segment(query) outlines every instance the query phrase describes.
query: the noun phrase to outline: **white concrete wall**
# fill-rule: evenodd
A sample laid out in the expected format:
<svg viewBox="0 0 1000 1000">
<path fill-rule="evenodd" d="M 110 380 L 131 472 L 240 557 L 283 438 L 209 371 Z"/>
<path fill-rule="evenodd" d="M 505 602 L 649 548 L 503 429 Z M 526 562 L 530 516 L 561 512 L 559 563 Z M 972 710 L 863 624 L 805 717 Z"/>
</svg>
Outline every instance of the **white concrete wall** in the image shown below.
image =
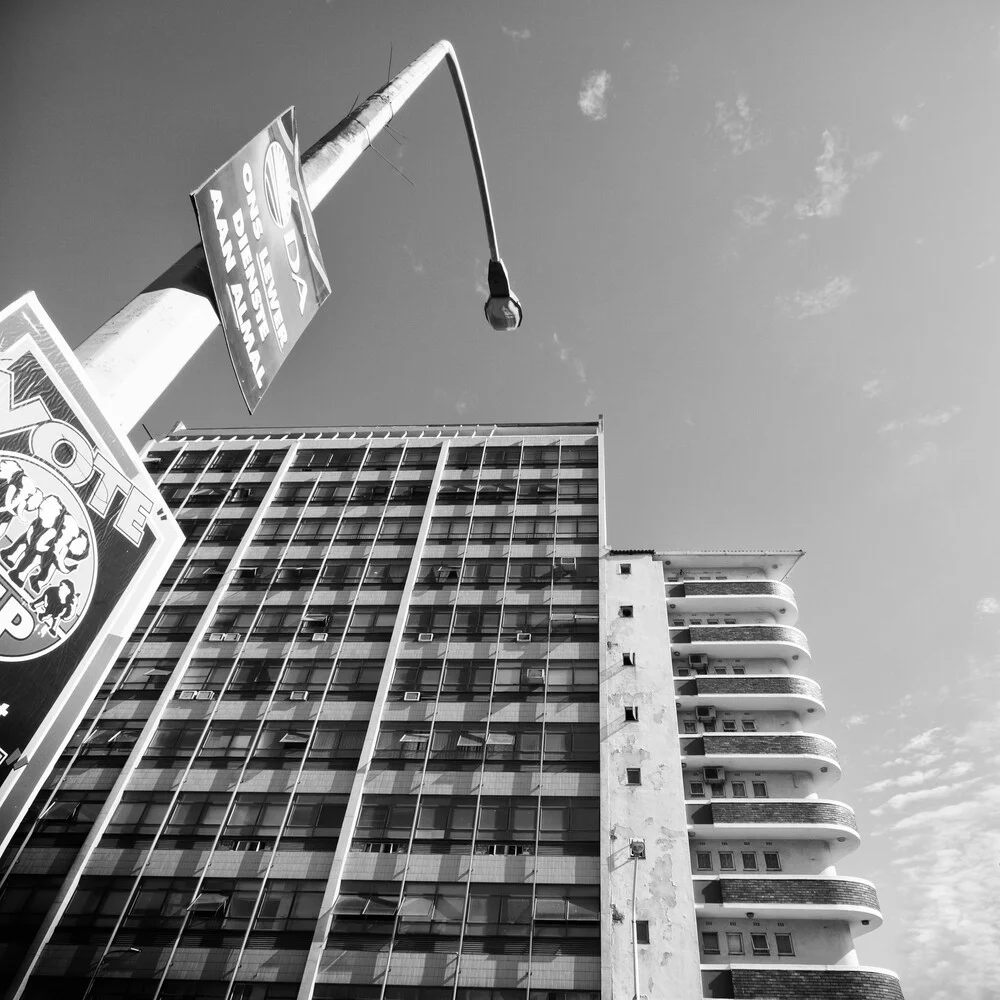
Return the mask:
<svg viewBox="0 0 1000 1000">
<path fill-rule="evenodd" d="M 603 957 L 602 992 L 603 997 L 631 998 L 636 992 L 633 969 L 632 919 L 633 876 L 636 880 L 636 918 L 649 921 L 650 944 L 638 946 L 638 993 L 649 997 L 694 1000 L 703 996 L 675 708 L 662 564 L 646 554 L 624 557 L 606 557 L 602 564 L 603 621 L 603 658 L 601 675 L 602 777 L 602 953 Z M 647 859 L 634 863 L 630 857 L 630 840 L 645 839 Z M 627 768 L 641 768 L 641 786 L 627 785 Z M 624 722 L 624 706 L 638 706 L 639 722 Z M 621 665 L 625 650 L 636 653 L 636 667 Z M 633 618 L 618 617 L 621 604 L 633 605 Z M 623 576 L 617 572 L 619 562 L 631 563 L 631 575 Z"/>
<path fill-rule="evenodd" d="M 829 920 L 750 920 L 745 918 L 733 920 L 716 919 L 699 919 L 699 952 L 701 948 L 701 931 L 714 931 L 720 933 L 721 955 L 700 955 L 703 963 L 720 965 L 764 962 L 768 964 L 807 965 L 838 965 L 853 966 L 858 964 L 849 924 L 845 921 Z M 767 934 L 771 952 L 769 957 L 754 958 L 751 954 L 750 932 Z M 742 931 L 746 956 L 731 956 L 727 954 L 725 931 Z M 774 932 L 791 934 L 795 955 L 787 957 L 776 956 L 774 941 Z"/>
<path fill-rule="evenodd" d="M 721 870 L 718 856 L 720 851 L 732 852 L 735 856 L 736 873 L 744 873 L 739 852 L 752 851 L 756 853 L 759 873 L 766 875 L 763 852 L 776 852 L 780 855 L 781 874 L 788 875 L 800 874 L 834 876 L 836 872 L 829 843 L 817 840 L 766 840 L 762 839 L 744 840 L 697 839 L 691 841 L 691 863 L 696 875 L 703 877 L 722 876 L 733 873 Z M 713 866 L 711 870 L 697 869 L 696 852 L 711 852 Z"/>
</svg>

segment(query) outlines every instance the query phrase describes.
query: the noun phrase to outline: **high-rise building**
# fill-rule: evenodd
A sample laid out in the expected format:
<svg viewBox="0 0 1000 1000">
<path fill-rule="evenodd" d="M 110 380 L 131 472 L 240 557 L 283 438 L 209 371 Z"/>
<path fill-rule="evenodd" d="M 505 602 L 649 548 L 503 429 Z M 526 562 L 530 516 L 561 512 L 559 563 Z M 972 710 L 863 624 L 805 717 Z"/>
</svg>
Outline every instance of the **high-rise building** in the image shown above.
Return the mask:
<svg viewBox="0 0 1000 1000">
<path fill-rule="evenodd" d="M 786 575 L 802 553 L 619 551 L 606 546 L 602 426 L 582 424 L 174 432 L 147 448 L 146 463 L 183 526 L 188 541 L 2 860 L 0 973 L 24 1000 L 611 1000 L 615 998 L 901 998 L 894 974 L 858 965 L 853 939 L 882 920 L 872 884 L 836 874 L 836 860 L 859 843 L 853 811 L 828 796 L 839 771 L 835 746 L 809 730 L 824 709 Z"/>
</svg>

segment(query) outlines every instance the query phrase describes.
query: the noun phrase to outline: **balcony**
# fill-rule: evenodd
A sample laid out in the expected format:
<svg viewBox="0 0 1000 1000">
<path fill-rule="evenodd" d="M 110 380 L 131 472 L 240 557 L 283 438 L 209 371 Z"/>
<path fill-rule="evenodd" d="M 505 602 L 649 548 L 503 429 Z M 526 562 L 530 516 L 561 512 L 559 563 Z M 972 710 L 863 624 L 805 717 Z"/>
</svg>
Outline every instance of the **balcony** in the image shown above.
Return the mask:
<svg viewBox="0 0 1000 1000">
<path fill-rule="evenodd" d="M 695 626 L 671 629 L 670 641 L 673 646 L 684 645 L 688 647 L 686 653 L 702 653 L 718 658 L 778 658 L 794 661 L 803 659 L 807 662 L 811 660 L 807 638 L 802 631 L 794 627 L 775 625 L 745 625 Z"/>
<path fill-rule="evenodd" d="M 835 859 L 857 848 L 860 842 L 854 811 L 849 806 L 833 800 L 775 799 L 752 800 L 724 800 L 688 802 L 687 807 L 689 830 L 698 838 L 738 840 L 763 837 L 786 840 L 826 840 Z"/>
<path fill-rule="evenodd" d="M 791 626 L 797 618 L 798 611 L 791 588 L 779 581 L 758 580 L 754 581 L 726 581 L 710 582 L 688 581 L 680 583 L 667 584 L 666 593 L 669 608 L 676 605 L 690 611 L 703 608 L 715 610 L 741 612 L 766 611 L 779 615 Z"/>
<path fill-rule="evenodd" d="M 744 734 L 730 734 L 726 733 L 681 738 L 681 754 L 693 767 L 719 766 L 741 771 L 763 771 L 768 770 L 809 771 L 818 783 L 826 783 L 839 779 L 841 771 L 835 744 L 825 737 L 807 733 L 783 734 L 762 733 Z M 695 762 L 690 759 L 694 757 L 700 758 Z"/>
<path fill-rule="evenodd" d="M 789 710 L 822 718 L 825 714 L 819 685 L 812 679 L 796 675 L 778 675 L 716 676 L 705 675 L 687 679 L 679 679 L 676 684 L 676 694 L 682 708 L 689 708 L 699 705 L 712 705 L 719 708 L 742 711 L 763 710 Z"/>
<path fill-rule="evenodd" d="M 702 966 L 703 997 L 736 1000 L 769 1000 L 776 997 L 792 997 L 799 1000 L 904 1000 L 898 977 L 888 970 L 870 967 L 786 965 L 755 965 Z"/>
</svg>

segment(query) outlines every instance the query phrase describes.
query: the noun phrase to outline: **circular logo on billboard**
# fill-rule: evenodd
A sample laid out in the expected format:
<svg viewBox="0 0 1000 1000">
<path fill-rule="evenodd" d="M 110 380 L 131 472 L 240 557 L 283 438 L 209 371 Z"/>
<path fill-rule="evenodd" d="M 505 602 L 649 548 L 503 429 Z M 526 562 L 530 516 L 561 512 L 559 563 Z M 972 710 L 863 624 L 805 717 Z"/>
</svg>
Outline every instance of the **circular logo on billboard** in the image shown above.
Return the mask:
<svg viewBox="0 0 1000 1000">
<path fill-rule="evenodd" d="M 283 229 L 290 219 L 293 196 L 288 160 L 285 152 L 279 141 L 272 141 L 267 148 L 264 160 L 264 182 L 265 200 L 269 214 L 277 226 Z"/>
<path fill-rule="evenodd" d="M 97 575 L 97 557 L 93 526 L 84 505 L 71 485 L 54 469 L 27 455 L 0 450 L 0 662 L 32 659 L 52 651 L 66 640 L 84 617 L 94 592 Z"/>
</svg>

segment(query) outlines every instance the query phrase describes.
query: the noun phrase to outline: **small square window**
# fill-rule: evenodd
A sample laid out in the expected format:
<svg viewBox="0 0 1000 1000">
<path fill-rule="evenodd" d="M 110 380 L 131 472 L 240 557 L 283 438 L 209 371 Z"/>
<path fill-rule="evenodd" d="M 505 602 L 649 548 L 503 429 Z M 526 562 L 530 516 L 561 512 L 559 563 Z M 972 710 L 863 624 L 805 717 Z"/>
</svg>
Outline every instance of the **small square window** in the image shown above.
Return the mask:
<svg viewBox="0 0 1000 1000">
<path fill-rule="evenodd" d="M 636 654 L 633 652 L 623 652 L 622 657 L 622 662 L 624 666 L 636 666 Z"/>
<path fill-rule="evenodd" d="M 729 955 L 744 955 L 745 951 L 743 939 L 741 932 L 726 932 L 727 944 L 727 951 Z"/>
<path fill-rule="evenodd" d="M 719 853 L 720 869 L 725 871 L 734 870 L 736 869 L 735 862 L 734 853 L 727 851 L 720 851 Z"/>
<path fill-rule="evenodd" d="M 702 933 L 703 953 L 706 955 L 720 955 L 720 941 L 718 932 L 709 932 L 707 931 Z"/>
<path fill-rule="evenodd" d="M 619 616 L 625 618 L 633 618 L 633 606 L 629 605 L 621 605 L 619 609 Z"/>
<path fill-rule="evenodd" d="M 763 855 L 766 871 L 781 871 L 780 857 L 777 852 L 769 852 L 765 851 Z"/>
<path fill-rule="evenodd" d="M 630 575 L 632 567 L 630 563 L 620 563 L 618 571 L 622 575 Z"/>
<path fill-rule="evenodd" d="M 785 933 L 776 933 L 775 938 L 776 952 L 778 956 L 786 956 L 790 957 L 795 955 L 792 940 L 792 935 Z"/>
<path fill-rule="evenodd" d="M 626 768 L 626 776 L 627 784 L 632 785 L 641 785 L 641 768 Z"/>
<path fill-rule="evenodd" d="M 645 920 L 638 920 L 634 921 L 636 944 L 650 944 L 649 931 L 649 921 Z"/>
<path fill-rule="evenodd" d="M 744 871 L 758 871 L 758 862 L 755 852 L 741 852 L 741 858 Z"/>
<path fill-rule="evenodd" d="M 625 722 L 637 722 L 639 715 L 638 706 L 625 706 L 624 710 Z"/>
<path fill-rule="evenodd" d="M 707 721 L 703 723 L 703 731 L 707 733 L 714 733 L 716 730 L 716 723 L 713 721 Z"/>
<path fill-rule="evenodd" d="M 695 721 L 687 720 L 683 721 L 684 734 L 697 734 L 697 725 Z"/>
<path fill-rule="evenodd" d="M 734 732 L 737 730 L 737 726 L 735 720 L 723 720 L 722 727 L 723 725 L 723 731 L 728 732 Z"/>
<path fill-rule="evenodd" d="M 732 794 L 733 798 L 742 798 L 747 796 L 745 781 L 739 780 L 734 780 L 731 782 Z"/>
<path fill-rule="evenodd" d="M 718 666 L 714 668 L 714 673 L 717 675 L 727 675 L 727 668 L 723 666 Z"/>
<path fill-rule="evenodd" d="M 685 667 L 679 667 L 676 671 L 677 676 L 684 677 L 690 676 L 690 672 L 689 668 Z"/>
<path fill-rule="evenodd" d="M 753 732 L 757 731 L 757 726 L 755 720 L 751 719 L 742 719 L 742 725 L 743 731 L 748 732 Z"/>
<path fill-rule="evenodd" d="M 766 782 L 760 781 L 752 781 L 752 788 L 754 797 L 767 798 L 768 794 Z"/>
<path fill-rule="evenodd" d="M 737 620 L 734 618 L 724 618 L 723 620 L 725 624 L 730 624 L 728 625 L 737 624 Z"/>
<path fill-rule="evenodd" d="M 769 946 L 766 934 L 760 933 L 751 933 L 752 953 L 757 956 L 766 956 L 770 954 Z"/>
<path fill-rule="evenodd" d="M 710 871 L 713 869 L 712 852 L 696 852 L 696 866 L 698 870 L 705 871 Z"/>
<path fill-rule="evenodd" d="M 703 783 L 698 781 L 690 781 L 690 793 L 691 797 L 705 797 L 705 787 Z"/>
<path fill-rule="evenodd" d="M 741 666 L 733 666 L 733 675 L 746 675 L 746 668 Z"/>
<path fill-rule="evenodd" d="M 710 787 L 713 798 L 726 798 L 726 787 L 724 783 L 718 782 L 720 783 L 711 783 L 709 787 Z"/>
</svg>

